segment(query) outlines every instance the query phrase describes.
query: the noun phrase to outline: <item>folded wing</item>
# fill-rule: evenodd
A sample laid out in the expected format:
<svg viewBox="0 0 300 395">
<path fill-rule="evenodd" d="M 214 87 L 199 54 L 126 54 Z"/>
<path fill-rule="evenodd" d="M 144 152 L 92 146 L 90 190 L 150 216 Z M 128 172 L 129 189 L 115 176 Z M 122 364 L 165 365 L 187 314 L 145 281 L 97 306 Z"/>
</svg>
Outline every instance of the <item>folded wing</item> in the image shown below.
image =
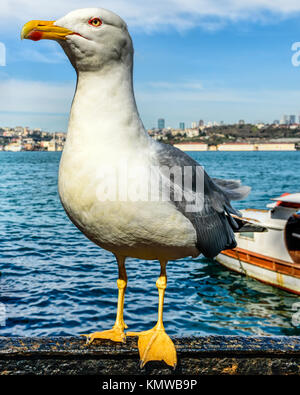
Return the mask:
<svg viewBox="0 0 300 395">
<path fill-rule="evenodd" d="M 201 253 L 207 257 L 215 257 L 221 250 L 234 248 L 236 244 L 234 232 L 241 228 L 241 224 L 237 219 L 241 217 L 241 213 L 234 209 L 231 205 L 230 200 L 240 200 L 246 197 L 250 191 L 249 187 L 241 185 L 240 181 L 214 179 L 210 178 L 200 164 L 183 152 L 176 148 L 170 145 L 155 142 L 155 147 L 156 157 L 160 167 L 172 168 L 179 167 L 182 169 L 182 181 L 180 185 L 175 178 L 171 181 L 171 187 L 173 191 L 171 198 L 172 202 L 181 213 L 190 220 L 193 225 L 197 235 L 197 241 L 196 246 Z M 181 200 L 174 199 L 175 193 L 178 188 L 182 188 L 184 193 Z M 190 196 L 193 196 L 198 202 L 191 211 Z M 191 179 L 186 180 L 187 173 Z M 189 172 L 185 171 L 188 167 Z"/>
</svg>

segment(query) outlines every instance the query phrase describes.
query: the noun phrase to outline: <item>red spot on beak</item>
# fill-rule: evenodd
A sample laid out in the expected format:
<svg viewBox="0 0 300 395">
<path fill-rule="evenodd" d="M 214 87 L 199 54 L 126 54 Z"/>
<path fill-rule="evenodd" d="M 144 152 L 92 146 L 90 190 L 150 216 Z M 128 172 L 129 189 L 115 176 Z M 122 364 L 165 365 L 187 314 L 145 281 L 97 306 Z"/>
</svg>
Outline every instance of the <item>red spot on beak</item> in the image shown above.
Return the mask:
<svg viewBox="0 0 300 395">
<path fill-rule="evenodd" d="M 34 41 L 39 41 L 42 37 L 43 33 L 39 31 L 34 30 L 29 33 L 27 38 L 28 38 Z"/>
</svg>

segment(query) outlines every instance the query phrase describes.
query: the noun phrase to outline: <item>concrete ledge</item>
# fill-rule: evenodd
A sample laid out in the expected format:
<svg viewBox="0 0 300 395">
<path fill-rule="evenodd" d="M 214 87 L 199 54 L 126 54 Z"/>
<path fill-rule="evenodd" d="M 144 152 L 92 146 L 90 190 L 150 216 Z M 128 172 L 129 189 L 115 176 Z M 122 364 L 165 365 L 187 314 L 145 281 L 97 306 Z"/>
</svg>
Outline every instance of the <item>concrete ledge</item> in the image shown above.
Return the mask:
<svg viewBox="0 0 300 395">
<path fill-rule="evenodd" d="M 175 371 L 161 362 L 150 362 L 143 369 L 139 369 L 139 361 L 136 338 L 128 338 L 125 344 L 102 340 L 97 340 L 90 345 L 85 345 L 85 339 L 81 337 L 35 337 L 31 338 L 9 337 L 0 337 L 0 374 L 5 375 L 17 374 L 52 375 L 142 375 L 149 374 L 162 375 L 166 374 L 205 375 L 273 375 L 300 374 L 300 338 L 292 336 L 268 337 L 212 336 L 203 337 L 174 339 L 178 355 L 178 365 Z"/>
</svg>

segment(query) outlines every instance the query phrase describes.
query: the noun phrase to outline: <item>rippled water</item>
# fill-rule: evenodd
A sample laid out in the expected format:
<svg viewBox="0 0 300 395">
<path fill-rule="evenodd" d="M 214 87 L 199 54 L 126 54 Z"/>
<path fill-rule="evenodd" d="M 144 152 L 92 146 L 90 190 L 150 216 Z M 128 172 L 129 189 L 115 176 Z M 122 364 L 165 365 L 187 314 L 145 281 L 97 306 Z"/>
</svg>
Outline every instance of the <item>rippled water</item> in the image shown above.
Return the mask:
<svg viewBox="0 0 300 395">
<path fill-rule="evenodd" d="M 0 228 L 1 240 L 0 263 L 0 334 L 9 336 L 64 335 L 80 334 L 112 327 L 115 318 L 117 295 L 117 266 L 112 254 L 99 248 L 86 239 L 69 221 L 60 204 L 57 192 L 57 171 L 60 157 L 60 153 L 32 152 L 8 153 L 0 151 Z M 292 305 L 300 298 L 259 282 L 228 271 L 216 262 L 202 258 L 171 261 L 168 266 L 168 285 L 165 302 L 165 325 L 169 334 L 179 336 L 213 334 L 271 334 L 300 335 L 300 327 L 292 326 Z M 247 152 L 243 153 L 206 152 L 190 154 L 204 165 L 209 174 L 214 177 L 239 178 L 254 189 L 247 201 L 236 204 L 237 208 L 249 207 L 264 208 L 270 197 L 286 192 L 299 192 L 300 180 L 300 152 Z M 131 330 L 144 330 L 154 326 L 157 316 L 157 290 L 155 284 L 159 271 L 159 263 L 154 261 L 142 261 L 128 258 L 127 269 L 129 278 L 125 306 L 125 320 Z M 1 314 L 6 311 L 6 321 L 1 320 Z"/>
</svg>

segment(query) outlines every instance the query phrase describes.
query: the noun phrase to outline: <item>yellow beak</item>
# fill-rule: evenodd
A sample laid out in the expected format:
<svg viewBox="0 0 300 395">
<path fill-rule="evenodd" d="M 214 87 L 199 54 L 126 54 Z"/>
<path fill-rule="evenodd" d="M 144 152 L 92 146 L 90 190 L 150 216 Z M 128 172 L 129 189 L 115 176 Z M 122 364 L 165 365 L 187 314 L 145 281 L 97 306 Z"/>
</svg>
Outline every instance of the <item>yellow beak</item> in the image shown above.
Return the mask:
<svg viewBox="0 0 300 395">
<path fill-rule="evenodd" d="M 24 25 L 21 32 L 21 39 L 30 39 L 34 41 L 37 41 L 41 39 L 65 40 L 67 35 L 74 34 L 74 32 L 65 28 L 53 25 L 55 21 L 46 21 L 32 20 Z"/>
</svg>

